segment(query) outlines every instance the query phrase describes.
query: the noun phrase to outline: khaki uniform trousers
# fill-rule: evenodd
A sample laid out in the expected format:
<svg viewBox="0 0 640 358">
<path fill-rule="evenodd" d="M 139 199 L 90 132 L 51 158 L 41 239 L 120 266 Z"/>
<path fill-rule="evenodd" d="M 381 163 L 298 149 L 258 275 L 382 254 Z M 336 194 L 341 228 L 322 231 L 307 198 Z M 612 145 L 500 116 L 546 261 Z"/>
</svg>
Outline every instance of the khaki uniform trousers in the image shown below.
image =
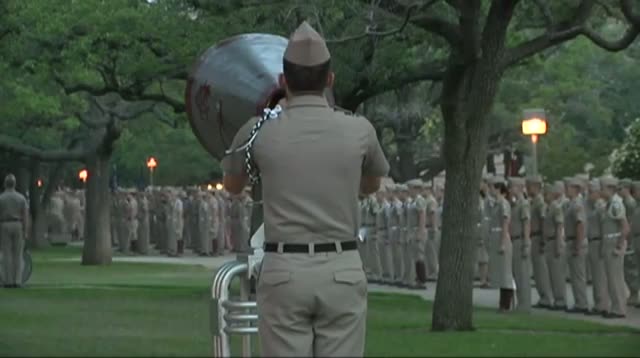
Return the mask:
<svg viewBox="0 0 640 358">
<path fill-rule="evenodd" d="M 23 261 L 24 240 L 22 222 L 6 222 L 0 223 L 0 246 L 2 250 L 2 266 L 3 280 L 0 280 L 6 285 L 22 285 Z"/>
<path fill-rule="evenodd" d="M 623 267 L 624 259 L 624 252 L 626 249 L 626 243 L 620 252 L 617 252 L 616 245 L 619 237 L 609 238 L 604 237 L 602 244 L 602 253 L 604 260 L 608 291 L 611 302 L 611 307 L 610 312 L 615 314 L 624 315 L 626 314 L 626 289 L 624 279 L 624 271 Z"/>
<path fill-rule="evenodd" d="M 554 307 L 566 308 L 567 304 L 566 299 L 566 279 L 565 272 L 566 262 L 565 247 L 561 247 L 560 253 L 557 250 L 555 238 L 547 238 L 545 244 L 545 255 L 547 266 L 549 273 L 554 302 L 553 303 Z"/>
<path fill-rule="evenodd" d="M 139 221 L 138 230 L 138 244 L 137 249 L 140 254 L 145 255 L 149 253 L 150 239 L 150 223 L 148 215 L 144 215 Z"/>
<path fill-rule="evenodd" d="M 368 240 L 369 241 L 366 246 L 367 250 L 367 256 L 369 267 L 369 272 L 370 278 L 377 281 L 381 279 L 382 275 L 381 262 L 379 246 L 379 241 L 382 239 L 377 236 L 379 236 L 377 230 L 371 229 Z"/>
<path fill-rule="evenodd" d="M 489 278 L 490 286 L 494 288 L 500 288 L 500 266 L 501 256 L 499 253 L 500 243 L 502 232 L 502 230 L 498 228 L 493 228 L 490 232 L 488 243 L 489 265 Z"/>
<path fill-rule="evenodd" d="M 589 309 L 587 294 L 586 263 L 586 259 L 588 248 L 588 244 L 585 239 L 579 248 L 575 247 L 576 242 L 572 240 L 567 242 L 568 248 L 567 252 L 569 267 L 570 283 L 574 299 L 574 305 L 576 309 Z"/>
<path fill-rule="evenodd" d="M 589 239 L 588 261 L 592 277 L 594 310 L 599 311 L 608 311 L 610 304 L 606 276 L 602 247 L 602 240 L 598 238 L 599 239 Z"/>
<path fill-rule="evenodd" d="M 260 354 L 264 357 L 364 357 L 367 303 L 367 282 L 358 251 L 344 251 L 339 253 L 294 254 L 265 253 L 257 286 L 258 327 L 260 340 Z"/>
<path fill-rule="evenodd" d="M 406 233 L 404 229 L 399 228 L 392 233 L 393 258 L 394 260 L 394 283 L 398 284 L 402 284 L 404 269 L 404 257 L 403 250 Z"/>
<path fill-rule="evenodd" d="M 389 236 L 391 231 L 385 230 L 381 231 L 377 231 L 377 245 L 379 246 L 379 250 L 381 267 L 381 277 L 384 282 L 392 282 L 394 275 L 393 254 L 391 242 Z"/>
<path fill-rule="evenodd" d="M 543 238 L 539 235 L 531 237 L 531 257 L 533 272 L 533 276 L 537 292 L 540 298 L 539 304 L 546 305 L 551 305 L 553 293 L 551 287 L 549 270 L 548 269 L 546 259 Z"/>
<path fill-rule="evenodd" d="M 512 240 L 513 249 L 512 260 L 513 279 L 514 278 L 516 284 L 517 310 L 523 312 L 530 312 L 531 308 L 531 265 L 529 256 L 523 258 L 523 253 L 525 242 L 523 238 Z"/>
<path fill-rule="evenodd" d="M 403 266 L 404 270 L 403 275 L 403 280 L 402 280 L 405 285 L 411 286 L 416 284 L 416 266 L 418 245 L 417 234 L 417 228 L 409 228 L 405 233 L 405 242 L 403 246 Z"/>
<path fill-rule="evenodd" d="M 439 267 L 439 259 L 438 257 L 441 237 L 440 236 L 440 231 L 433 229 L 428 228 L 427 231 L 427 239 L 425 247 L 426 256 L 426 261 L 427 277 L 433 280 L 437 279 L 438 275 Z"/>
</svg>

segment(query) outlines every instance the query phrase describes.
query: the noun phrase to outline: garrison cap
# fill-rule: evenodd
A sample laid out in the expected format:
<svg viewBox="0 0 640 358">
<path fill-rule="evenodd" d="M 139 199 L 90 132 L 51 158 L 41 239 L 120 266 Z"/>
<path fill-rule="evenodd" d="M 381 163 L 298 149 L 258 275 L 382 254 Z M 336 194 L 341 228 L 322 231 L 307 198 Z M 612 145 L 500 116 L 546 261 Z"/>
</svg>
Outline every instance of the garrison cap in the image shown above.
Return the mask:
<svg viewBox="0 0 640 358">
<path fill-rule="evenodd" d="M 570 177 L 564 177 L 562 180 L 562 181 L 565 185 L 569 185 L 567 184 L 574 178 Z"/>
<path fill-rule="evenodd" d="M 625 178 L 620 180 L 619 181 L 619 185 L 624 188 L 630 188 L 632 184 L 632 183 L 631 179 Z"/>
<path fill-rule="evenodd" d="M 538 175 L 534 175 L 526 178 L 526 182 L 532 184 L 541 184 L 543 183 L 542 178 Z"/>
<path fill-rule="evenodd" d="M 408 187 L 406 184 L 397 184 L 396 187 L 398 191 L 408 191 L 409 188 Z"/>
<path fill-rule="evenodd" d="M 419 179 L 412 179 L 408 181 L 407 180 L 406 185 L 409 187 L 413 187 L 415 188 L 422 187 L 423 182 Z"/>
<path fill-rule="evenodd" d="M 583 182 L 581 179 L 577 178 L 571 178 L 566 184 L 570 186 L 582 187 L 583 186 Z"/>
<path fill-rule="evenodd" d="M 309 67 L 319 65 L 328 62 L 331 57 L 325 41 L 319 33 L 314 29 L 310 25 L 306 20 L 293 32 L 290 38 L 286 49 L 284 55 L 285 60 L 296 65 Z"/>
<path fill-rule="evenodd" d="M 513 186 L 514 185 L 524 186 L 525 185 L 525 181 L 523 178 L 517 177 L 509 177 L 508 179 L 509 185 Z"/>
<path fill-rule="evenodd" d="M 556 194 L 560 194 L 564 193 L 565 187 L 565 185 L 563 181 L 555 181 L 553 185 L 553 190 L 552 192 Z"/>
<path fill-rule="evenodd" d="M 619 180 L 614 177 L 610 176 L 606 176 L 599 179 L 602 187 L 617 187 L 619 182 L 617 181 Z"/>
<path fill-rule="evenodd" d="M 589 190 L 594 191 L 600 191 L 601 189 L 601 182 L 596 179 L 595 179 L 589 182 Z"/>
</svg>

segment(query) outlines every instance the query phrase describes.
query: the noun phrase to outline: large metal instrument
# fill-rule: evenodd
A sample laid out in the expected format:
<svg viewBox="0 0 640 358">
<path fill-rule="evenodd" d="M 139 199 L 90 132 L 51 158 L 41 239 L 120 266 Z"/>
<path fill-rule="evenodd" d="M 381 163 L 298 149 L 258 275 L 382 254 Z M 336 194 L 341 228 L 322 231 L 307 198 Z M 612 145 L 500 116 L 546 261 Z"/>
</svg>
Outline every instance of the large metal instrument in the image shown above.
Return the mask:
<svg viewBox="0 0 640 358">
<path fill-rule="evenodd" d="M 278 78 L 282 70 L 282 58 L 288 42 L 287 38 L 266 34 L 242 34 L 225 40 L 205 51 L 196 62 L 189 76 L 186 91 L 186 109 L 192 129 L 199 141 L 210 154 L 219 160 L 223 158 L 238 130 L 252 117 L 262 114 L 265 107 L 274 107 L 285 92 L 278 85 Z M 257 333 L 256 301 L 251 297 L 251 284 L 256 278 L 262 258 L 263 230 L 258 229 L 252 236 L 249 252 L 238 254 L 237 259 L 222 266 L 215 275 L 211 290 L 210 318 L 214 357 L 252 356 L 252 335 Z M 232 353 L 232 336 L 241 336 L 241 352 Z M 231 283 L 235 277 L 240 279 L 240 291 L 236 298 L 232 296 Z"/>
</svg>

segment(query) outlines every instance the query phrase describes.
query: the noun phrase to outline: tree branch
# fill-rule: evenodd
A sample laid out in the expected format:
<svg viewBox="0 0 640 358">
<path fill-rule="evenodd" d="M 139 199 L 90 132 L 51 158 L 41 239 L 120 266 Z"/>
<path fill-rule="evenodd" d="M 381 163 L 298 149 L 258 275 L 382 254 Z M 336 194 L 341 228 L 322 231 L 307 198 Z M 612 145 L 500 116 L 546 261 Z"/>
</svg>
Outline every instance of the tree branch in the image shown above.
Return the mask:
<svg viewBox="0 0 640 358">
<path fill-rule="evenodd" d="M 573 18 L 556 27 L 551 31 L 509 49 L 503 59 L 501 64 L 502 68 L 507 68 L 527 58 L 552 47 L 581 35 L 586 37 L 594 44 L 608 51 L 614 52 L 626 49 L 640 34 L 640 15 L 634 14 L 632 10 L 631 0 L 618 0 L 621 8 L 630 25 L 621 38 L 613 41 L 607 40 L 602 37 L 593 30 L 587 27 L 586 22 L 589 18 L 595 4 L 595 0 L 583 0 L 576 10 Z"/>
<path fill-rule="evenodd" d="M 409 23 L 411 17 L 412 11 L 417 7 L 412 6 L 406 9 L 405 17 L 402 24 L 397 28 L 392 30 L 384 31 L 372 31 L 372 25 L 368 25 L 363 33 L 358 35 L 349 36 L 344 38 L 338 39 L 331 39 L 324 41 L 331 44 L 337 44 L 344 43 L 369 37 L 377 37 L 379 38 L 394 35 L 403 31 Z"/>
<path fill-rule="evenodd" d="M 555 25 L 555 23 L 551 9 L 548 2 L 550 0 L 534 0 L 535 5 L 537 6 L 539 10 L 542 14 L 547 28 L 547 31 L 552 31 Z"/>
<path fill-rule="evenodd" d="M 8 152 L 33 158 L 42 161 L 82 161 L 95 148 L 82 148 L 59 150 L 60 149 L 52 150 L 44 150 L 20 142 L 9 136 L 0 133 L 0 148 Z"/>
</svg>

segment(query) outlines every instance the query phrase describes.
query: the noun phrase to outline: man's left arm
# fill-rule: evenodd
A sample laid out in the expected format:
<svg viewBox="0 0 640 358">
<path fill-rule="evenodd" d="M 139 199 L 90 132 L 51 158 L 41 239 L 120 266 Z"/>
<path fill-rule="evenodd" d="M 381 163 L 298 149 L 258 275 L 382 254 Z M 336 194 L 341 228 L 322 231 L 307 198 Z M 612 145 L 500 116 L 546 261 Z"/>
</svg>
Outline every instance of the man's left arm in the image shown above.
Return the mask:
<svg viewBox="0 0 640 358">
<path fill-rule="evenodd" d="M 522 253 L 524 257 L 528 257 L 530 253 L 531 243 L 530 237 L 531 231 L 531 211 L 530 204 L 528 200 L 524 200 L 522 207 L 521 218 L 523 222 L 523 232 L 524 248 L 524 252 Z"/>
<path fill-rule="evenodd" d="M 577 223 L 576 234 L 576 244 L 575 253 L 579 253 L 582 248 L 585 239 L 586 229 L 585 222 L 586 224 L 586 213 L 585 208 L 583 203 L 578 202 L 576 209 L 576 219 Z"/>
<path fill-rule="evenodd" d="M 249 180 L 245 165 L 245 151 L 241 150 L 232 153 L 224 157 L 222 161 L 222 166 L 224 174 L 223 179 L 223 183 L 225 190 L 232 194 L 238 194 L 242 192 Z M 236 134 L 232 142 L 230 149 L 234 149 L 239 147 L 246 142 L 249 138 L 250 131 L 257 120 L 257 117 L 245 123 Z"/>
</svg>

